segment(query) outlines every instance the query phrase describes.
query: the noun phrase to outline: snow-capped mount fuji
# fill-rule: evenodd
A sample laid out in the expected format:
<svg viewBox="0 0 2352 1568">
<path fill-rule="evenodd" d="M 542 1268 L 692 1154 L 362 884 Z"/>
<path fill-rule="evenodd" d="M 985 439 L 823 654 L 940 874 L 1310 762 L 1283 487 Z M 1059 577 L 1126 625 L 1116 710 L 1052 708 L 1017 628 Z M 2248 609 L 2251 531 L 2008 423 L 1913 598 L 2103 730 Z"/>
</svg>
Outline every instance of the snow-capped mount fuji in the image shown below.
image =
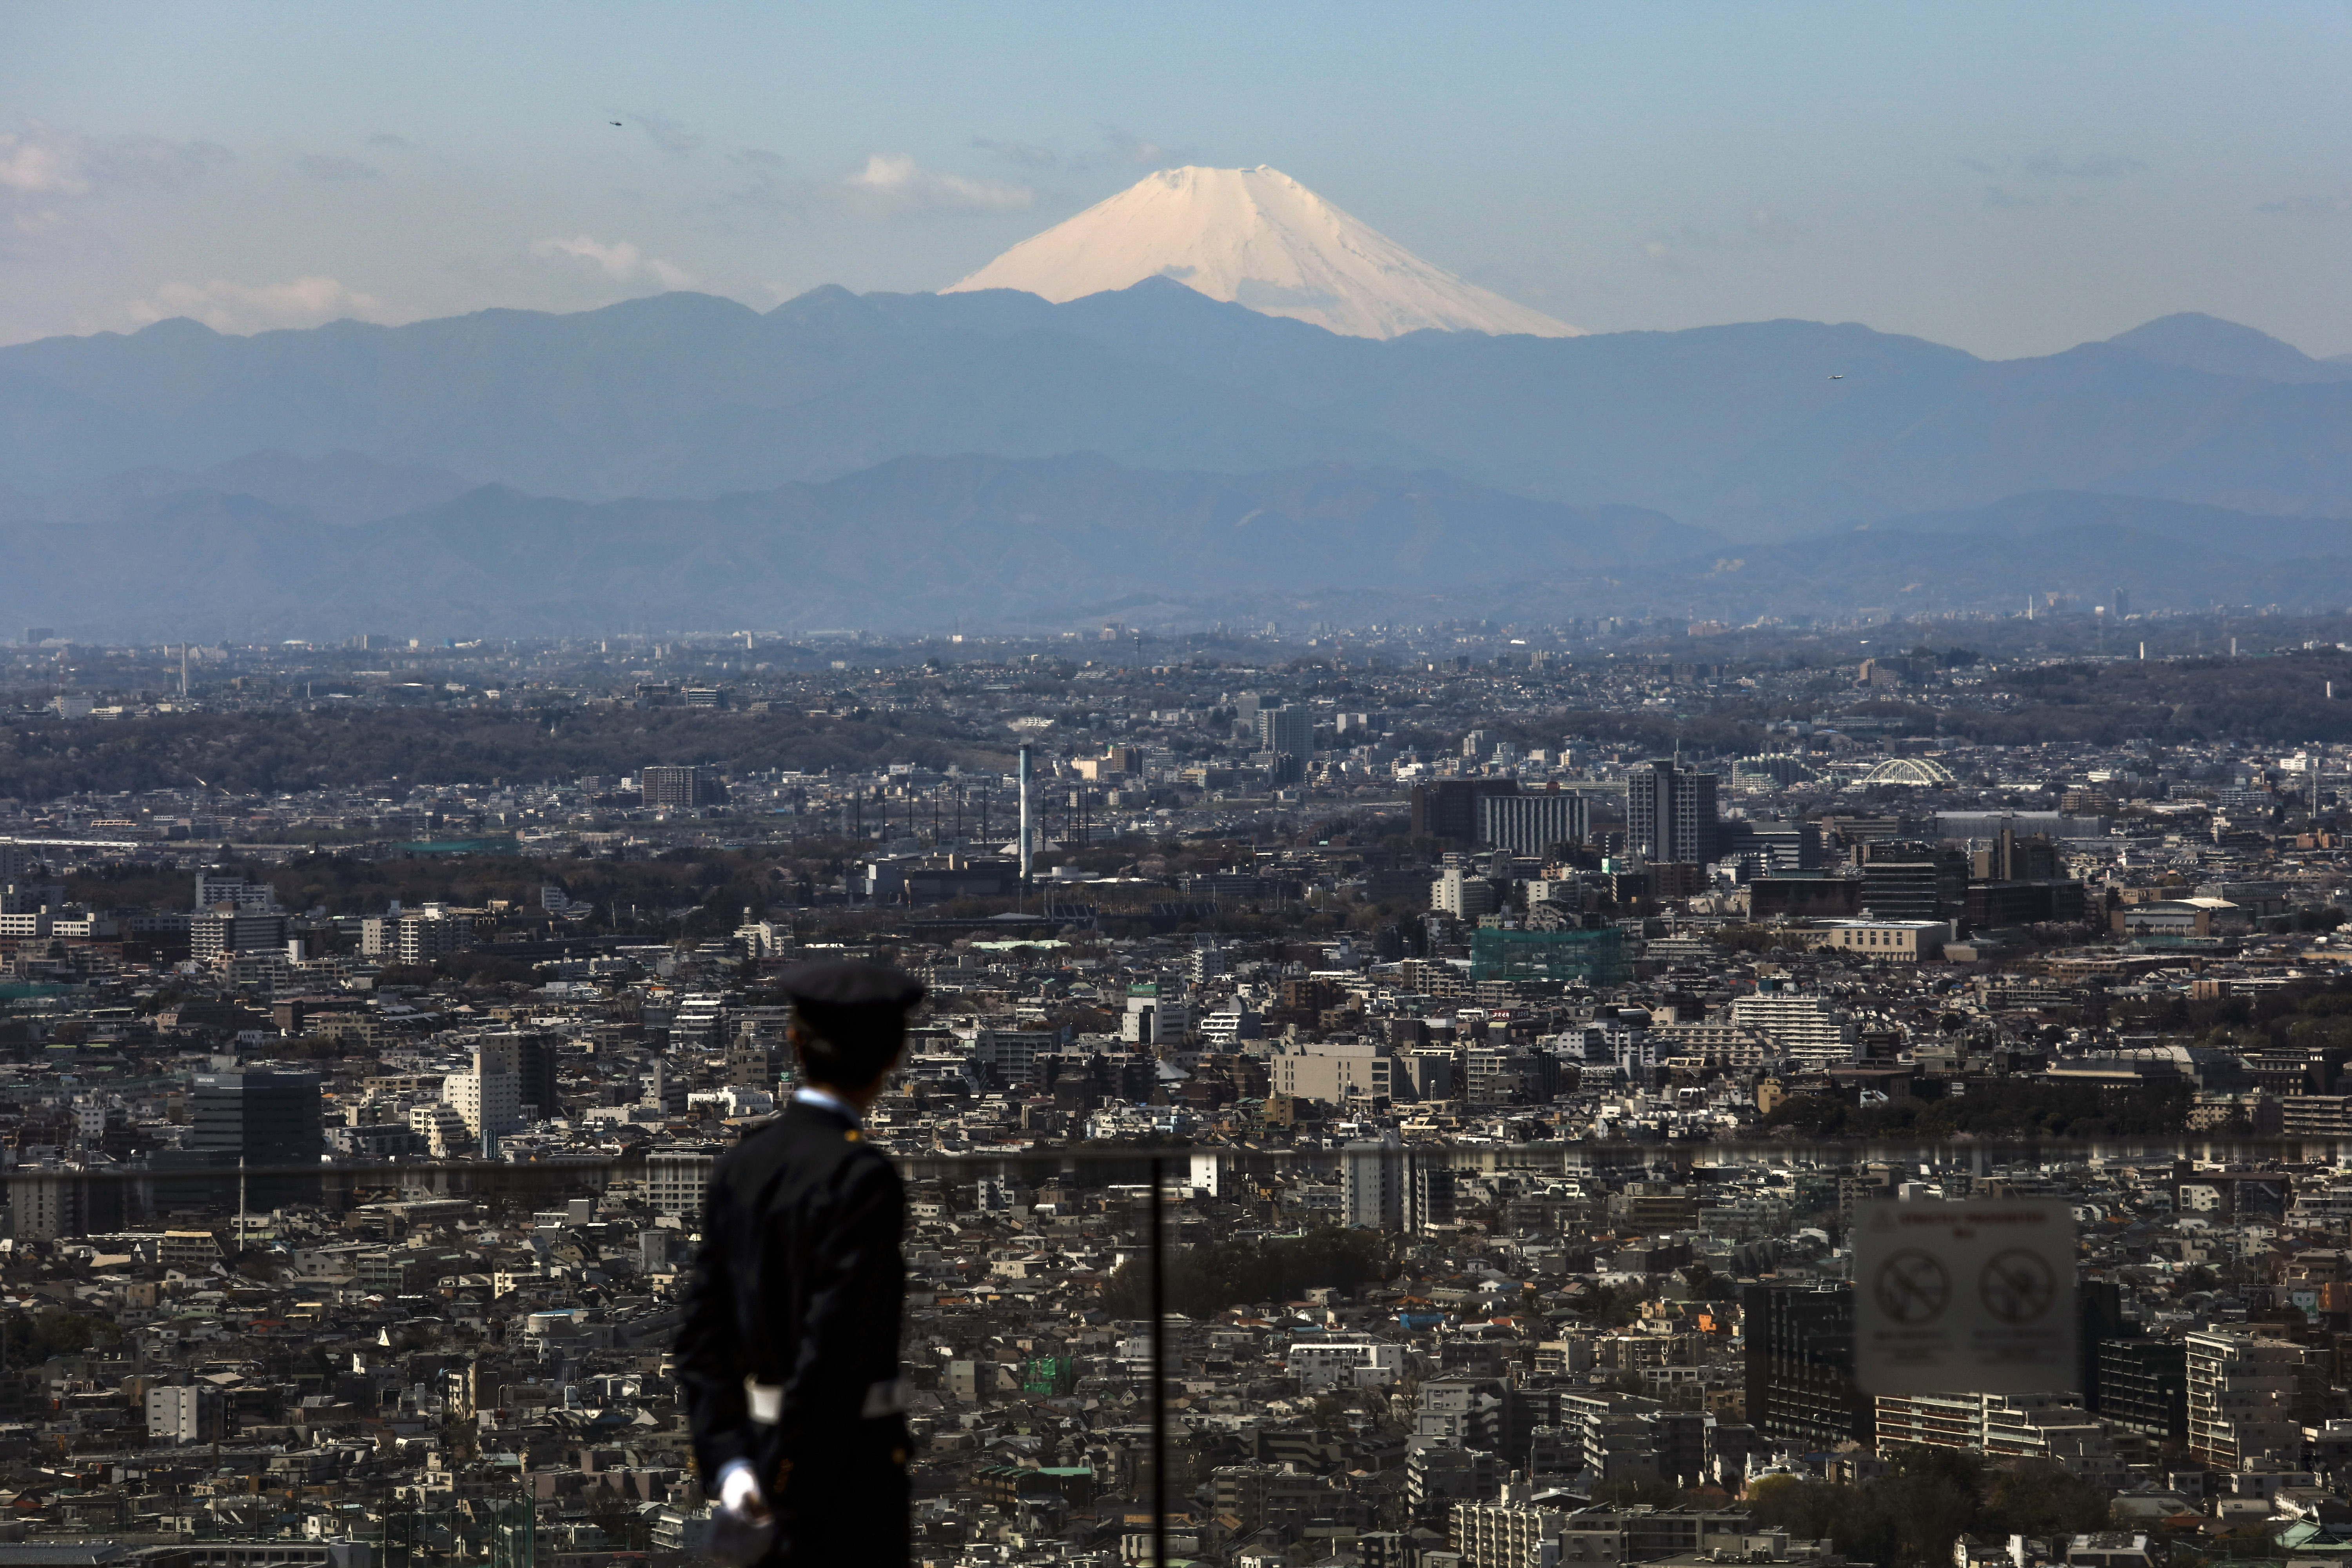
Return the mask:
<svg viewBox="0 0 2352 1568">
<path fill-rule="evenodd" d="M 1344 335 L 1385 339 L 1424 329 L 1557 337 L 1582 335 L 1581 331 L 1477 286 L 1425 261 L 1275 168 L 1222 169 L 1191 166 L 1156 172 L 1125 191 L 1014 247 L 942 293 L 1003 289 L 1026 291 L 1057 303 L 1165 276 L 1215 300 L 1238 303 L 1259 313 L 1301 320 Z"/>
</svg>

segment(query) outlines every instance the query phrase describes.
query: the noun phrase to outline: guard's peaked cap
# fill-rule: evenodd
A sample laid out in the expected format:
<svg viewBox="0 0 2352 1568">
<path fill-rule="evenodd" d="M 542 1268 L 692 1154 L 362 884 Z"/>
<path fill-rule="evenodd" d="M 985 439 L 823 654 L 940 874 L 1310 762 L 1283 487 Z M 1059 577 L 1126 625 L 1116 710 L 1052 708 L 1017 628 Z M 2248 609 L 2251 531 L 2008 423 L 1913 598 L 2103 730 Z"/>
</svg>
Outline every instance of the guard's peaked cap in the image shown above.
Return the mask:
<svg viewBox="0 0 2352 1568">
<path fill-rule="evenodd" d="M 901 1031 L 907 1013 L 923 1000 L 926 987 L 893 965 L 839 960 L 815 960 L 795 965 L 782 974 L 780 984 L 814 1032 L 826 1038 L 845 1041 L 847 1037 L 877 1030 Z"/>
</svg>

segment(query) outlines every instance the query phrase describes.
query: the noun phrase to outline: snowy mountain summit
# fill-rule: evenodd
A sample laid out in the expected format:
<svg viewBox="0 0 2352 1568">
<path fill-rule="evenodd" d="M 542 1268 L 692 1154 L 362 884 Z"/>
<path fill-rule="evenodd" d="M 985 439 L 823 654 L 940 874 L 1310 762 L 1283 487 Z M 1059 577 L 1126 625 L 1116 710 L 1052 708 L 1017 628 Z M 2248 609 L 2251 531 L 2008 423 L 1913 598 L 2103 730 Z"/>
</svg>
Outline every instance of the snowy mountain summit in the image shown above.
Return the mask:
<svg viewBox="0 0 2352 1568">
<path fill-rule="evenodd" d="M 1428 263 L 1274 168 L 1221 169 L 1190 166 L 1157 172 L 1119 194 L 1014 247 L 942 292 L 1010 288 L 1062 302 L 1161 276 L 1264 314 L 1294 318 L 1347 335 L 1386 339 L 1425 329 L 1544 336 L 1580 336 L 1580 330 L 1501 297 Z"/>
</svg>

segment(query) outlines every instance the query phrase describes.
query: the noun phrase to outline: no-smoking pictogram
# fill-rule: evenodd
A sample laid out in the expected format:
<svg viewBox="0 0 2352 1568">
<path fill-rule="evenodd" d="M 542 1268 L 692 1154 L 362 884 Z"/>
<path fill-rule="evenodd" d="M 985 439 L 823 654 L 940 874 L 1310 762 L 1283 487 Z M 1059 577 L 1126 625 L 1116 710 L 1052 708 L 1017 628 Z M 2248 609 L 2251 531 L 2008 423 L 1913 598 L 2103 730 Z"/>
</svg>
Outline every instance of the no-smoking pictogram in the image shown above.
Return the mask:
<svg viewBox="0 0 2352 1568">
<path fill-rule="evenodd" d="M 1927 1252 L 1912 1248 L 1897 1252 L 1882 1262 L 1873 1286 L 1875 1301 L 1889 1319 L 1901 1325 L 1914 1326 L 1929 1322 L 1941 1314 L 1950 1299 L 1950 1278 L 1942 1262 Z"/>
<path fill-rule="evenodd" d="M 2069 1205 L 2056 1200 L 2007 1199 L 1978 1202 L 1895 1201 L 1857 1207 L 1853 1223 L 1854 1358 L 1856 1385 L 1872 1395 L 1902 1397 L 1958 1389 L 2000 1394 L 2041 1393 L 2067 1384 L 2079 1362 L 2074 1216 Z"/>
<path fill-rule="evenodd" d="M 2026 1248 L 2011 1248 L 1996 1254 L 1985 1263 L 1979 1274 L 1979 1291 L 1985 1307 L 1995 1318 L 2011 1324 L 2031 1323 L 2047 1311 L 2056 1296 L 2057 1279 L 2050 1262 L 2039 1252 Z"/>
</svg>

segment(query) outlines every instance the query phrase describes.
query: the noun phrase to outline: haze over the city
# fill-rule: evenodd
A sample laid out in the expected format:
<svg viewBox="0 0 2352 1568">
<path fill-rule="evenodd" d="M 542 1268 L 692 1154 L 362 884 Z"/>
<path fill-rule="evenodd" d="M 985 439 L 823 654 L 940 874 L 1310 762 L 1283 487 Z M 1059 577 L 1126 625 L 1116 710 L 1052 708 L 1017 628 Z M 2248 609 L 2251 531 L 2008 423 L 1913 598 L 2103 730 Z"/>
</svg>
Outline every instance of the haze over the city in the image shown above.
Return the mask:
<svg viewBox="0 0 2352 1568">
<path fill-rule="evenodd" d="M 1912 333 L 1994 358 L 2050 353 L 2179 310 L 2200 310 L 2261 329 L 2320 357 L 2352 350 L 2340 283 L 2352 198 L 2341 83 L 2352 60 L 2352 11 L 2316 4 L 2237 7 L 1979 5 L 1960 9 L 1495 6 L 1445 17 L 1417 8 L 1023 8 L 1020 12 L 410 6 L 384 10 L 13 5 L 0 9 L 0 342 L 123 329 L 182 314 L 237 333 L 348 317 L 393 323 L 500 306 L 572 310 L 663 289 L 703 289 L 764 309 L 827 282 L 857 291 L 939 289 L 1159 168 L 1273 166 L 1434 267 L 1542 315 L 1598 332 L 1797 317 Z"/>
</svg>

